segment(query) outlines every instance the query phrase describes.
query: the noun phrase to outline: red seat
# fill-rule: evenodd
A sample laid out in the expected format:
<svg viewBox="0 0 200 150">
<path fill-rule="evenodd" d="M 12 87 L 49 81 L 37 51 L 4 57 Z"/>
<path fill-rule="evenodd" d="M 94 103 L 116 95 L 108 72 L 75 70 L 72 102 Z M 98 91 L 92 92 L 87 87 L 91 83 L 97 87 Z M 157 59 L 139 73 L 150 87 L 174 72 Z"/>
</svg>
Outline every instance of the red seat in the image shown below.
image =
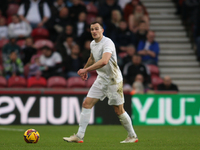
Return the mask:
<svg viewBox="0 0 200 150">
<path fill-rule="evenodd" d="M 2 54 L 2 50 L 0 48 L 0 65 L 2 65 L 3 61 Z"/>
<path fill-rule="evenodd" d="M 67 87 L 72 88 L 82 88 L 86 87 L 86 82 L 84 81 L 79 77 L 70 77 L 67 81 Z"/>
<path fill-rule="evenodd" d="M 47 47 L 53 48 L 54 46 L 54 45 L 50 40 L 44 39 L 39 39 L 41 40 L 37 40 L 34 45 L 35 45 L 36 49 L 39 49 L 43 47 L 44 46 L 49 46 Z"/>
<path fill-rule="evenodd" d="M 38 77 L 31 77 L 28 79 L 28 83 L 27 87 L 31 87 L 44 88 L 47 86 L 47 82 L 45 78 L 41 77 L 36 78 Z"/>
<path fill-rule="evenodd" d="M 159 77 L 155 75 L 154 75 L 152 76 L 151 77 L 151 81 L 154 89 L 156 90 L 158 85 L 164 82 L 163 81 L 160 77 Z"/>
<path fill-rule="evenodd" d="M 2 73 L 4 68 L 3 67 L 0 63 L 0 72 Z"/>
<path fill-rule="evenodd" d="M 29 70 L 29 64 L 28 64 L 24 66 L 24 75 L 27 79 L 28 76 Z"/>
<path fill-rule="evenodd" d="M 24 40 L 18 40 L 16 44 L 22 48 L 25 46 L 26 41 Z"/>
<path fill-rule="evenodd" d="M 95 76 L 96 78 L 97 74 L 96 70 L 94 70 L 89 72 L 91 76 Z"/>
<path fill-rule="evenodd" d="M 159 68 L 157 66 L 153 65 L 147 65 L 148 68 L 151 74 L 151 75 L 155 75 L 159 76 Z"/>
<path fill-rule="evenodd" d="M 56 76 L 49 78 L 47 81 L 47 87 L 52 88 L 66 88 L 67 84 L 67 82 L 65 78 L 57 76 Z"/>
<path fill-rule="evenodd" d="M 8 5 L 7 14 L 9 16 L 13 16 L 11 15 L 17 14 L 19 7 L 19 5 L 18 4 L 14 4 L 12 3 Z"/>
<path fill-rule="evenodd" d="M 8 43 L 10 41 L 7 39 L 1 39 L 0 42 L 0 49 L 2 49 L 4 45 Z"/>
<path fill-rule="evenodd" d="M 47 29 L 41 28 L 37 28 L 33 29 L 33 30 L 31 34 L 35 42 L 36 41 L 40 39 L 48 39 L 49 37 L 49 33 Z"/>
<path fill-rule="evenodd" d="M 12 16 L 8 16 L 7 18 L 7 22 L 6 22 L 8 26 L 11 22 L 12 24 Z"/>
<path fill-rule="evenodd" d="M 0 76 L 0 88 L 3 88 L 7 86 L 7 80 L 2 76 Z"/>
<path fill-rule="evenodd" d="M 128 55 L 127 54 L 126 52 L 122 52 L 117 55 L 121 58 L 123 58 Z"/>
<path fill-rule="evenodd" d="M 92 86 L 92 85 L 96 79 L 96 77 L 95 76 L 91 76 L 87 81 L 86 83 L 86 87 L 88 87 L 88 88 Z"/>
<path fill-rule="evenodd" d="M 8 80 L 8 87 L 19 88 L 25 88 L 27 86 L 26 79 L 22 77 L 16 76 L 14 77 L 10 77 Z"/>
</svg>

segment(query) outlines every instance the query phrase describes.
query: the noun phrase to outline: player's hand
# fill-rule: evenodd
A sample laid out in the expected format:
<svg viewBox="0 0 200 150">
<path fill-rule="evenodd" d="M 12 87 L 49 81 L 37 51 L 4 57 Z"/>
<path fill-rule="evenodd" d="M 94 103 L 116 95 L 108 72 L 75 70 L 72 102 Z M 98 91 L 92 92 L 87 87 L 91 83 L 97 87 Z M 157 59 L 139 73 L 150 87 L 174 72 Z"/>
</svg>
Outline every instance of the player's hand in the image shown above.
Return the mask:
<svg viewBox="0 0 200 150">
<path fill-rule="evenodd" d="M 81 76 L 82 80 L 86 81 L 88 78 L 88 73 L 86 73 Z"/>
<path fill-rule="evenodd" d="M 88 76 L 87 74 L 87 70 L 85 69 L 81 69 L 77 72 L 78 74 L 83 80 L 87 80 Z"/>
</svg>

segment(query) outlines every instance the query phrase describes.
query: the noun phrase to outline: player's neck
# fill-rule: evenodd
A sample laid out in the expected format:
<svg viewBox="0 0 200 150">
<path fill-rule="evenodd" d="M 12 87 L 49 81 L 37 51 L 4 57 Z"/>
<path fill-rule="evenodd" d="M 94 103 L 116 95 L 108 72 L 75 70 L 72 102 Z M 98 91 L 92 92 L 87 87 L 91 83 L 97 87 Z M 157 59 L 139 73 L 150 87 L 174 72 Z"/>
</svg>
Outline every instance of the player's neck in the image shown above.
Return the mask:
<svg viewBox="0 0 200 150">
<path fill-rule="evenodd" d="M 96 43 L 100 42 L 102 40 L 103 36 L 103 35 L 97 39 L 94 39 Z"/>
</svg>

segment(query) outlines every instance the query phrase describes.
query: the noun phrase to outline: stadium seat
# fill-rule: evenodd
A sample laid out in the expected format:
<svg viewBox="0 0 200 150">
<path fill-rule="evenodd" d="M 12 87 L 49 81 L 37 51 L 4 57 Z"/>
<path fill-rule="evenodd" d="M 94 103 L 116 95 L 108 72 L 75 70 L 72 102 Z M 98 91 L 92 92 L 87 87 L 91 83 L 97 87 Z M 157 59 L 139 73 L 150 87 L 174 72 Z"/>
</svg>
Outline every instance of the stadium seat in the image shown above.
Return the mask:
<svg viewBox="0 0 200 150">
<path fill-rule="evenodd" d="M 159 76 L 159 68 L 157 66 L 153 65 L 147 65 L 148 68 L 151 74 L 151 75 L 155 75 Z"/>
<path fill-rule="evenodd" d="M 35 87 L 40 88 L 45 88 L 47 86 L 47 82 L 45 78 L 41 77 L 30 77 L 28 80 L 27 87 L 32 87 L 37 88 Z"/>
<path fill-rule="evenodd" d="M 155 75 L 153 75 L 152 77 L 151 75 L 151 80 L 154 90 L 157 90 L 157 86 L 163 82 L 163 80 L 159 77 Z"/>
<path fill-rule="evenodd" d="M 7 80 L 2 76 L 0 76 L 0 88 L 5 88 L 7 85 Z"/>
<path fill-rule="evenodd" d="M 0 72 L 2 73 L 4 68 L 2 67 L 4 66 L 0 64 Z"/>
<path fill-rule="evenodd" d="M 8 26 L 12 21 L 12 16 L 8 16 L 7 18 L 7 22 L 6 22 Z"/>
<path fill-rule="evenodd" d="M 41 56 L 39 55 L 41 54 L 36 54 L 32 56 L 30 61 L 31 63 L 31 64 L 35 63 L 35 59 Z"/>
<path fill-rule="evenodd" d="M 121 58 L 123 58 L 128 55 L 127 54 L 126 52 L 122 52 L 117 55 Z"/>
<path fill-rule="evenodd" d="M 34 45 L 35 45 L 36 49 L 39 49 L 43 47 L 44 46 L 49 46 L 47 47 L 53 48 L 54 46 L 54 45 L 50 40 L 44 39 L 39 39 L 41 40 L 37 40 Z"/>
<path fill-rule="evenodd" d="M 41 28 L 37 28 L 33 29 L 33 30 L 31 34 L 32 38 L 33 36 L 34 41 L 36 41 L 40 39 L 48 39 L 49 37 L 49 33 L 47 29 Z"/>
<path fill-rule="evenodd" d="M 90 3 L 86 5 L 87 12 L 87 16 L 86 21 L 88 24 L 93 23 L 91 22 L 95 21 L 98 11 L 97 7 L 92 3 Z"/>
<path fill-rule="evenodd" d="M 67 82 L 65 78 L 59 76 L 55 76 L 50 78 L 47 80 L 47 87 L 50 88 L 66 88 L 67 84 Z"/>
<path fill-rule="evenodd" d="M 67 81 L 67 87 L 70 88 L 82 88 L 86 87 L 86 82 L 84 81 L 79 77 L 70 77 Z"/>
<path fill-rule="evenodd" d="M 2 54 L 2 50 L 0 48 L 0 65 L 2 65 L 3 61 Z"/>
<path fill-rule="evenodd" d="M 12 3 L 8 5 L 8 8 L 6 14 L 7 12 L 7 16 L 11 16 L 15 14 L 17 14 L 19 7 L 19 5 L 17 4 Z"/>
<path fill-rule="evenodd" d="M 10 41 L 7 39 L 1 39 L 0 42 L 0 49 L 2 49 L 4 45 L 8 43 Z"/>
<path fill-rule="evenodd" d="M 96 79 L 96 77 L 95 76 L 91 76 L 87 81 L 86 83 L 86 87 L 90 88 Z"/>
<path fill-rule="evenodd" d="M 26 41 L 24 40 L 18 40 L 16 44 L 22 48 L 25 46 Z"/>
<path fill-rule="evenodd" d="M 28 64 L 24 66 L 24 75 L 26 79 L 28 77 L 29 69 L 29 64 Z"/>
<path fill-rule="evenodd" d="M 94 70 L 89 72 L 91 76 L 95 76 L 96 78 L 97 74 L 96 70 Z"/>
<path fill-rule="evenodd" d="M 27 86 L 26 79 L 22 77 L 16 76 L 14 77 L 10 77 L 8 80 L 8 87 L 17 88 L 25 88 Z"/>
</svg>

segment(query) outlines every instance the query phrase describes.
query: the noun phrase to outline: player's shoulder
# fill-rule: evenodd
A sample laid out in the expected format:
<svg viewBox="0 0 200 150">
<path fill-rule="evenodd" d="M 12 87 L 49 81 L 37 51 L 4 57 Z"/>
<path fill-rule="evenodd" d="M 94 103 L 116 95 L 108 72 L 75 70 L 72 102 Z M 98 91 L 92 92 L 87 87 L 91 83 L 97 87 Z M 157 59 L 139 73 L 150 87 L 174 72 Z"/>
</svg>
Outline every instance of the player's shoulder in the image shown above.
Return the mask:
<svg viewBox="0 0 200 150">
<path fill-rule="evenodd" d="M 90 44 L 90 46 L 94 45 L 95 44 L 95 40 L 92 40 Z"/>
<path fill-rule="evenodd" d="M 102 43 L 106 46 L 107 45 L 114 45 L 114 43 L 110 38 L 106 37 L 104 37 L 104 42 Z"/>
</svg>

